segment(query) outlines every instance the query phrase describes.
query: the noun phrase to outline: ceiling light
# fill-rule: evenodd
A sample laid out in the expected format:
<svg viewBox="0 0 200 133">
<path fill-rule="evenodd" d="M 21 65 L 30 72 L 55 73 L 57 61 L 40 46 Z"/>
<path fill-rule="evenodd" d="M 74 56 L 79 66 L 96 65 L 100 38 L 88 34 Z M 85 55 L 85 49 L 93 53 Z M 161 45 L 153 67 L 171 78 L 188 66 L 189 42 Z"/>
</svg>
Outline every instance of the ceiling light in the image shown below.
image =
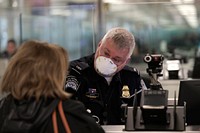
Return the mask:
<svg viewBox="0 0 200 133">
<path fill-rule="evenodd" d="M 50 12 L 51 15 L 55 15 L 66 16 L 70 16 L 71 14 L 72 13 L 68 10 L 56 9 L 52 9 Z"/>
<path fill-rule="evenodd" d="M 194 5 L 176 5 L 177 10 L 180 12 L 180 13 L 185 19 L 191 27 L 196 28 L 198 27 L 198 23 L 197 14 L 196 7 L 195 9 Z"/>
</svg>

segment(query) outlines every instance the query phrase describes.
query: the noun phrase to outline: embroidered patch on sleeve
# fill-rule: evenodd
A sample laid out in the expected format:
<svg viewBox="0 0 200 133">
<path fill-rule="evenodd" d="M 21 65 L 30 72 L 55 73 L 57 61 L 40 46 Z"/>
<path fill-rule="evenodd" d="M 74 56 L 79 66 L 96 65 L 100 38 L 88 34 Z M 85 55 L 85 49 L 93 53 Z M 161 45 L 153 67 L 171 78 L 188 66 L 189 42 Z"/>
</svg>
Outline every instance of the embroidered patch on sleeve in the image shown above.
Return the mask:
<svg viewBox="0 0 200 133">
<path fill-rule="evenodd" d="M 67 78 L 65 88 L 67 88 L 65 89 L 70 88 L 74 90 L 77 91 L 79 87 L 79 83 L 75 76 L 73 76 L 69 75 Z"/>
</svg>

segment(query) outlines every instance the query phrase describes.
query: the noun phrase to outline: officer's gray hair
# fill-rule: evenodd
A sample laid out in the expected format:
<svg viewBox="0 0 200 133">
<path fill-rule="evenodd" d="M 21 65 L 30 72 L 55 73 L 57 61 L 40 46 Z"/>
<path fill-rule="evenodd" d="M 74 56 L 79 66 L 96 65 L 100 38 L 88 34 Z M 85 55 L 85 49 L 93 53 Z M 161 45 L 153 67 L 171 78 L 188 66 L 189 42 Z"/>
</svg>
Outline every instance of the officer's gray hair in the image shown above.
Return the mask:
<svg viewBox="0 0 200 133">
<path fill-rule="evenodd" d="M 130 57 L 133 52 L 135 45 L 135 40 L 133 34 L 126 30 L 126 29 L 118 27 L 114 28 L 113 28 L 108 31 L 104 36 L 102 40 L 103 45 L 105 41 L 111 39 L 112 39 L 112 40 L 117 47 L 122 49 L 126 48 L 129 49 L 129 56 L 130 54 Z"/>
</svg>

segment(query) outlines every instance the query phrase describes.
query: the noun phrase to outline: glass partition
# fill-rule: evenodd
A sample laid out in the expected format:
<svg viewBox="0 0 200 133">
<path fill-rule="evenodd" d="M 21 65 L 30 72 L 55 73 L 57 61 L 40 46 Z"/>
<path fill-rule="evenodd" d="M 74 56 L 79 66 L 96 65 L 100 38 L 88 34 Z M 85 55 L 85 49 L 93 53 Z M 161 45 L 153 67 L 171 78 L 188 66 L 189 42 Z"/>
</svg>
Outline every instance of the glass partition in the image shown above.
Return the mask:
<svg viewBox="0 0 200 133">
<path fill-rule="evenodd" d="M 2 52 L 6 49 L 7 41 L 11 38 L 16 40 L 18 46 L 25 41 L 30 39 L 34 39 L 44 41 L 51 43 L 57 44 L 62 46 L 68 51 L 70 60 L 76 59 L 89 54 L 92 54 L 95 50 L 94 18 L 96 7 L 94 4 L 84 4 L 82 5 L 75 5 L 52 7 L 32 7 L 10 8 L 0 8 L 0 52 Z M 0 58 L 0 80 L 4 73 L 10 59 L 4 59 Z"/>
<path fill-rule="evenodd" d="M 8 8 L 4 8 L 0 14 L 0 39 L 1 45 L 0 49 L 1 53 L 6 47 L 7 39 L 14 38 L 17 42 L 19 46 L 23 41 L 30 39 L 35 39 L 52 43 L 58 44 L 64 47 L 68 50 L 70 56 L 70 60 L 78 58 L 85 55 L 90 54 L 94 52 L 95 48 L 94 23 L 95 5 L 93 4 L 85 5 L 76 5 L 60 7 L 28 7 L 21 9 L 23 10 Z"/>
<path fill-rule="evenodd" d="M 70 60 L 76 59 L 82 56 L 90 54 L 95 51 L 94 50 L 95 44 L 92 42 L 94 42 L 93 37 L 94 39 L 94 25 L 93 23 L 95 7 L 94 5 L 87 5 L 81 6 L 76 5 L 78 6 L 71 6 L 63 7 L 55 8 L 57 7 L 41 8 L 43 9 L 39 8 L 34 9 L 35 14 L 29 15 L 23 13 L 21 17 L 22 33 L 22 38 L 23 40 L 34 39 L 45 41 L 52 43 L 58 44 L 64 47 L 68 50 L 70 56 Z M 38 14 L 39 11 L 39 16 Z"/>
<path fill-rule="evenodd" d="M 19 14 L 21 14 L 17 11 L 19 10 L 16 10 L 8 8 L 3 8 L 1 9 L 0 7 L 0 52 L 4 51 L 6 48 L 7 41 L 12 38 L 16 39 L 17 45 L 19 42 L 18 38 L 20 37 L 19 30 L 20 30 L 19 27 Z"/>
</svg>

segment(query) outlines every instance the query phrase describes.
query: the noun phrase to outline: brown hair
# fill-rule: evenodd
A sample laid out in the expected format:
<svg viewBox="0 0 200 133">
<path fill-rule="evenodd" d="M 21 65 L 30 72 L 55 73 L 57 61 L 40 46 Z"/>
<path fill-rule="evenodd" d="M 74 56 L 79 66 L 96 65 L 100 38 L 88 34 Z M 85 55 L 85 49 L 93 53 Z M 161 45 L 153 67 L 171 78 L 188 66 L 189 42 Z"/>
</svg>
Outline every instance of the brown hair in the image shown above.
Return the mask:
<svg viewBox="0 0 200 133">
<path fill-rule="evenodd" d="M 20 99 L 34 97 L 38 99 L 43 96 L 46 97 L 57 97 L 63 99 L 67 98 L 71 95 L 64 91 L 65 78 L 67 74 L 68 66 L 68 55 L 65 49 L 57 45 L 53 44 L 49 44 L 45 42 L 33 41 L 27 41 L 19 47 L 17 52 L 10 61 L 2 80 L 1 91 L 4 92 L 10 92 L 13 97 L 17 99 Z"/>
</svg>

